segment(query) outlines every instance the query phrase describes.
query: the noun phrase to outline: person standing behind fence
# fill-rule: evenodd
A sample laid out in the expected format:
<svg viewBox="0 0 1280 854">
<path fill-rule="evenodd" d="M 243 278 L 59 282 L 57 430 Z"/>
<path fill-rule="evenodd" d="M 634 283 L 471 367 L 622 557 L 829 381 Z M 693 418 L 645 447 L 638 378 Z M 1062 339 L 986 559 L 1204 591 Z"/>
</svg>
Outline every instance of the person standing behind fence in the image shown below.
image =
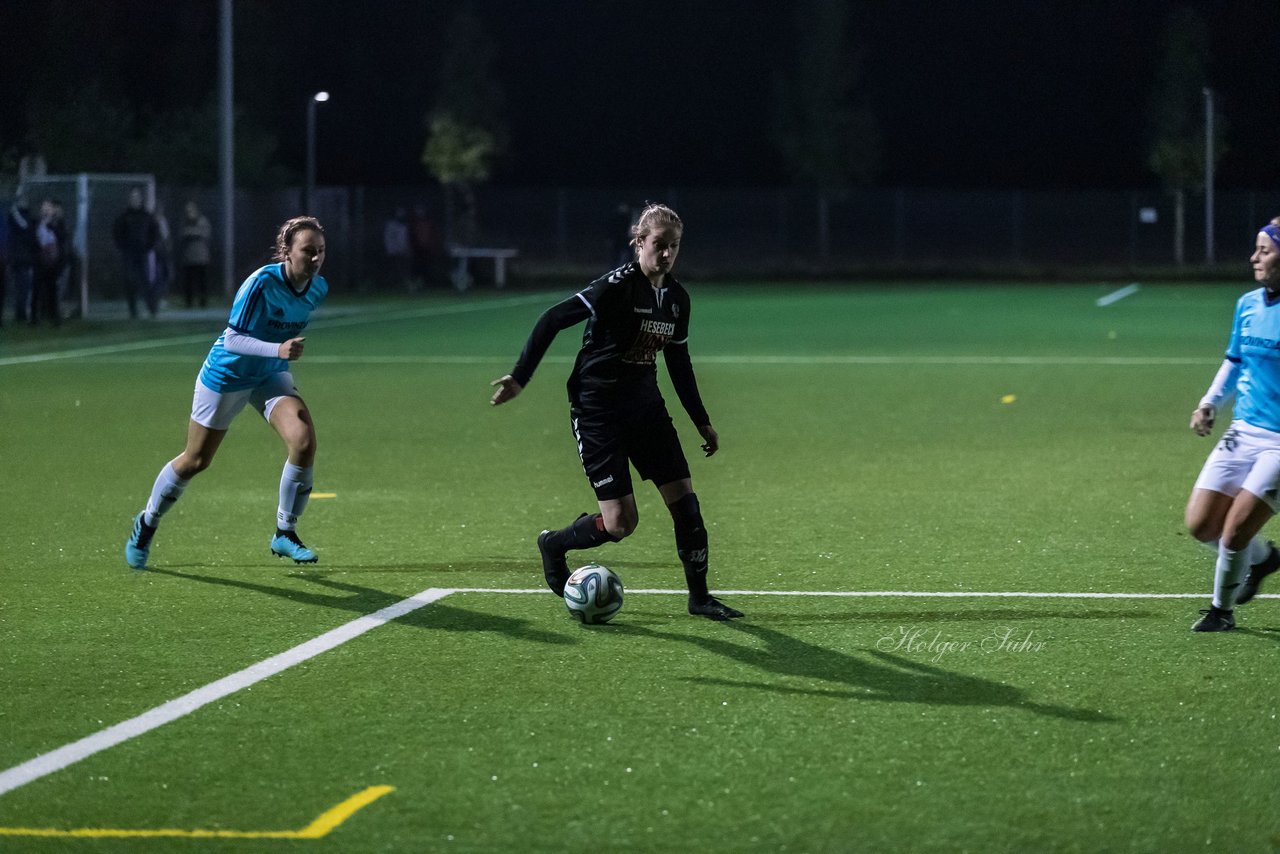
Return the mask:
<svg viewBox="0 0 1280 854">
<path fill-rule="evenodd" d="M 435 259 L 438 243 L 435 226 L 424 205 L 419 204 L 414 206 L 409 223 L 409 234 L 412 258 L 412 266 L 411 275 L 426 287 L 431 287 L 435 274 Z"/>
<path fill-rule="evenodd" d="M 60 325 L 61 318 L 57 284 L 63 263 L 62 253 L 63 247 L 57 232 L 55 207 L 52 199 L 44 199 L 41 204 L 39 221 L 36 226 L 36 241 L 38 249 L 35 266 L 34 289 L 28 323 L 35 326 L 43 313 L 54 326 Z"/>
<path fill-rule="evenodd" d="M 155 218 L 143 207 L 143 192 L 139 186 L 130 190 L 128 207 L 115 221 L 113 229 L 114 242 L 121 255 L 125 276 L 126 298 L 131 318 L 138 318 L 137 299 L 141 292 L 151 317 L 155 317 L 158 311 L 159 295 L 149 267 L 150 256 L 159 241 L 159 231 Z"/>
<path fill-rule="evenodd" d="M 168 292 L 174 276 L 171 228 L 162 202 L 157 201 L 152 213 L 157 229 L 157 240 L 152 252 L 152 276 L 159 299 L 163 299 Z"/>
<path fill-rule="evenodd" d="M 388 273 L 391 287 L 412 287 L 410 278 L 412 255 L 411 257 L 410 234 L 406 210 L 399 206 L 392 217 L 388 218 L 384 225 L 383 236 L 384 250 L 388 266 Z"/>
<path fill-rule="evenodd" d="M 194 201 L 188 201 L 185 206 L 183 221 L 179 230 L 179 255 L 182 271 L 182 278 L 186 307 L 191 309 L 197 299 L 201 309 L 207 306 L 208 269 L 211 262 L 210 242 L 212 229 L 210 222 Z"/>
<path fill-rule="evenodd" d="M 9 263 L 13 285 L 13 300 L 15 321 L 21 323 L 30 317 L 34 280 L 36 251 L 35 238 L 36 223 L 30 212 L 27 198 L 24 193 L 19 192 L 6 217 L 8 228 Z"/>
<path fill-rule="evenodd" d="M 8 275 L 8 261 L 9 255 L 8 250 L 9 218 L 0 216 L 0 327 L 3 327 L 4 305 L 7 289 Z"/>
<path fill-rule="evenodd" d="M 64 302 L 67 300 L 71 281 L 77 273 L 79 261 L 67 223 L 65 204 L 55 197 L 52 201 L 54 211 L 52 228 L 54 232 L 59 246 L 60 262 L 56 285 L 56 297 L 60 317 Z"/>
</svg>

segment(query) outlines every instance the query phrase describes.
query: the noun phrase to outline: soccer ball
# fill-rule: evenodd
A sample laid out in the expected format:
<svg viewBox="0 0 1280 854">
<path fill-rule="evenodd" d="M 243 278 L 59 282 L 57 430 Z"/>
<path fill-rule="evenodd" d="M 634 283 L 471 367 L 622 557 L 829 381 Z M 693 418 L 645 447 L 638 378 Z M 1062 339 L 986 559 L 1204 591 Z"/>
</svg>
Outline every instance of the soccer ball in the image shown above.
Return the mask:
<svg viewBox="0 0 1280 854">
<path fill-rule="evenodd" d="M 564 591 L 564 601 L 570 615 L 584 624 L 600 624 L 609 621 L 621 609 L 623 602 L 623 584 L 615 573 L 603 566 L 596 564 L 589 564 L 575 570 L 568 578 Z"/>
</svg>

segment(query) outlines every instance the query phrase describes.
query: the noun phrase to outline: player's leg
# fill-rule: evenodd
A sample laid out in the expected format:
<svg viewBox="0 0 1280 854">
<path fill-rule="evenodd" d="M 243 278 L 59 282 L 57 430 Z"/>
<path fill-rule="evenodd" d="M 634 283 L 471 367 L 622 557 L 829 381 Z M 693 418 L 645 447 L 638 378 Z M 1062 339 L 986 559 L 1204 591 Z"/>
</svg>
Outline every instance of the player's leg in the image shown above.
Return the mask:
<svg viewBox="0 0 1280 854">
<path fill-rule="evenodd" d="M 708 587 L 709 542 L 698 499 L 688 477 L 660 484 L 658 488 L 672 517 L 678 556 L 682 564 L 689 594 L 688 607 L 689 613 L 719 620 L 742 617 L 741 612 L 724 604 L 710 594 Z"/>
<path fill-rule="evenodd" d="M 568 551 L 593 549 L 607 543 L 619 541 L 633 532 L 638 524 L 638 512 L 633 493 L 629 464 L 618 438 L 616 427 L 605 417 L 594 418 L 574 410 L 571 414 L 572 428 L 586 475 L 596 494 L 599 510 L 597 514 L 582 514 L 573 522 L 561 529 L 542 531 L 536 539 L 547 585 L 557 596 L 562 595 L 569 572 L 566 556 Z"/>
<path fill-rule="evenodd" d="M 226 434 L 227 429 L 214 429 L 197 422 L 193 410 L 193 420 L 189 421 L 186 445 L 181 453 L 162 468 L 155 480 L 145 509 L 134 516 L 133 527 L 125 547 L 126 563 L 136 569 L 146 568 L 151 542 L 161 519 L 178 500 L 193 477 L 208 468 Z"/>
<path fill-rule="evenodd" d="M 1250 551 L 1239 587 L 1236 592 L 1235 604 L 1243 604 L 1252 600 L 1257 593 L 1262 580 L 1280 568 L 1280 554 L 1272 543 L 1267 543 L 1267 555 L 1260 560 L 1255 553 L 1261 529 L 1280 507 L 1280 449 L 1269 449 L 1259 453 L 1240 494 L 1226 517 L 1222 538 L 1223 546 L 1233 548 L 1242 543 L 1248 543 Z"/>
<path fill-rule="evenodd" d="M 655 483 L 672 517 L 678 556 L 682 565 L 689 594 L 688 613 L 718 620 L 741 617 L 742 613 L 724 604 L 710 594 L 708 587 L 708 539 L 697 496 L 693 491 L 688 463 L 679 441 L 679 437 L 665 406 L 658 406 L 647 411 L 645 417 L 629 419 L 628 450 L 632 462 L 642 477 Z"/>
<path fill-rule="evenodd" d="M 1233 511 L 1242 490 L 1252 485 L 1254 498 L 1275 486 L 1268 481 L 1280 475 L 1280 465 L 1266 443 L 1259 441 L 1253 430 L 1237 422 L 1226 431 L 1202 468 L 1189 498 L 1185 513 L 1186 525 L 1191 535 L 1216 554 L 1214 604 L 1193 628 L 1199 631 L 1224 630 L 1232 627 L 1231 604 L 1224 604 L 1228 595 L 1238 601 L 1240 593 L 1250 588 L 1255 593 L 1259 581 L 1280 564 L 1280 554 L 1273 545 L 1256 536 L 1262 525 L 1255 527 L 1249 539 L 1241 540 L 1241 529 L 1236 523 L 1226 534 L 1228 516 L 1234 512 L 1236 521 L 1248 517 L 1244 505 Z M 1256 581 L 1251 585 L 1241 583 L 1246 573 Z M 1272 461 L 1259 465 L 1265 456 Z M 1258 574 L 1253 574 L 1250 567 L 1258 567 Z M 1250 591 L 1243 601 L 1253 597 Z"/>
<path fill-rule="evenodd" d="M 297 524 L 307 505 L 313 486 L 313 469 L 316 452 L 316 437 L 313 420 L 304 402 L 296 395 L 290 376 L 286 382 L 276 381 L 278 387 L 267 394 L 262 410 L 265 418 L 285 443 L 288 455 L 280 478 L 276 530 L 271 542 L 271 552 L 280 557 L 288 557 L 299 563 L 315 563 L 318 559 L 315 552 L 302 543 L 296 532 Z M 288 386 L 289 394 L 279 393 L 285 391 L 284 384 Z"/>
<path fill-rule="evenodd" d="M 1233 501 L 1224 524 L 1215 571 L 1212 603 L 1193 627 L 1194 632 L 1225 631 L 1235 627 L 1233 611 L 1239 589 L 1250 567 L 1248 546 L 1275 512 L 1265 500 L 1247 490 L 1242 490 Z"/>
</svg>

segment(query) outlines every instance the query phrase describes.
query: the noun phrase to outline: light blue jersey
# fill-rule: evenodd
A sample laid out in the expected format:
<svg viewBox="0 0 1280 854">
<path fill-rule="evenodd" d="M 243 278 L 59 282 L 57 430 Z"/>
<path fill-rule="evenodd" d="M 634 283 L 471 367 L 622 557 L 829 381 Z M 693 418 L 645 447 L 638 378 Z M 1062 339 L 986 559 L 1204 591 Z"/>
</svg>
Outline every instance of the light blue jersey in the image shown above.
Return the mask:
<svg viewBox="0 0 1280 854">
<path fill-rule="evenodd" d="M 314 276 L 300 292 L 293 289 L 285 278 L 283 262 L 262 267 L 247 278 L 238 290 L 231 309 L 228 326 L 241 334 L 264 341 L 281 343 L 301 335 L 307 324 L 311 313 L 323 302 L 328 290 L 327 281 L 320 275 Z M 207 357 L 199 376 L 200 383 L 217 392 L 239 391 L 256 387 L 272 374 L 289 371 L 288 360 L 230 353 L 224 347 L 223 335 L 219 335 Z"/>
<path fill-rule="evenodd" d="M 1260 288 L 1242 296 L 1237 302 L 1231 336 L 1226 353 L 1227 359 L 1242 367 L 1237 381 L 1233 417 L 1272 432 L 1280 432 L 1280 302 L 1267 302 L 1265 289 Z"/>
</svg>

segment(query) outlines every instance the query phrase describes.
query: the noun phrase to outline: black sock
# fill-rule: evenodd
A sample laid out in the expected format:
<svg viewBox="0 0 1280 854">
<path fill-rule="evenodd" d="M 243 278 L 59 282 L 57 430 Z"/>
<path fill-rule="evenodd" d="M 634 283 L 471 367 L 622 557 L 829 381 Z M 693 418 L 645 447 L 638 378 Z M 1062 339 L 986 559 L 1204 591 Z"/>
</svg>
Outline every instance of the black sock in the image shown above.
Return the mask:
<svg viewBox="0 0 1280 854">
<path fill-rule="evenodd" d="M 547 538 L 551 546 L 559 551 L 591 549 L 609 542 L 618 542 L 620 539 L 608 533 L 604 528 L 602 516 L 598 514 L 593 515 L 582 514 L 577 520 L 565 528 L 555 531 Z"/>
<path fill-rule="evenodd" d="M 700 511 L 700 506 L 695 493 L 689 493 L 668 506 L 673 519 L 677 552 L 683 566 L 687 585 L 692 598 L 701 601 L 709 597 L 707 581 L 708 559 L 708 538 Z"/>
</svg>

